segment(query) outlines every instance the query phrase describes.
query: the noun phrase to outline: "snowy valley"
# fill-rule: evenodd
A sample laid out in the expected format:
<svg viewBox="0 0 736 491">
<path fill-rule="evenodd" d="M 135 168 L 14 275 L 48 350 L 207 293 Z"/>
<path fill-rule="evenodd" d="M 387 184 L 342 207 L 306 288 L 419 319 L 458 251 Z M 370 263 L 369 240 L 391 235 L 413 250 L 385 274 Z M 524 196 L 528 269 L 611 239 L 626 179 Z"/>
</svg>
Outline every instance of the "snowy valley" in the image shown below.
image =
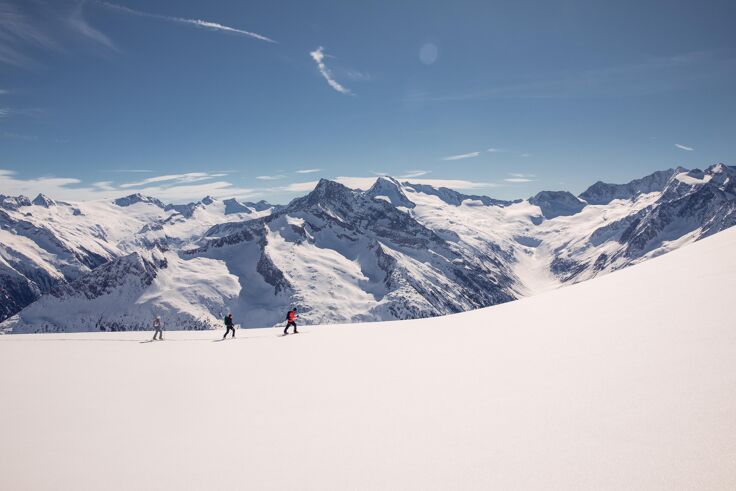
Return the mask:
<svg viewBox="0 0 736 491">
<path fill-rule="evenodd" d="M 305 324 L 381 321 L 431 317 L 492 306 L 588 279 L 649 259 L 736 225 L 736 168 L 717 163 L 703 171 L 679 168 L 658 172 L 626 184 L 596 183 L 578 196 L 563 191 L 541 192 L 527 200 L 505 201 L 382 177 L 368 190 L 355 190 L 333 181 L 321 180 L 312 192 L 283 206 L 210 198 L 185 205 L 167 205 L 153 197 L 133 195 L 115 200 L 69 203 L 46 197 L 0 196 L 0 327 L 7 332 L 119 331 L 149 328 L 152 316 L 160 315 L 169 329 L 206 329 L 219 325 L 224 312 L 231 311 L 243 327 L 271 326 L 281 321 L 288 307 L 298 305 Z"/>
</svg>

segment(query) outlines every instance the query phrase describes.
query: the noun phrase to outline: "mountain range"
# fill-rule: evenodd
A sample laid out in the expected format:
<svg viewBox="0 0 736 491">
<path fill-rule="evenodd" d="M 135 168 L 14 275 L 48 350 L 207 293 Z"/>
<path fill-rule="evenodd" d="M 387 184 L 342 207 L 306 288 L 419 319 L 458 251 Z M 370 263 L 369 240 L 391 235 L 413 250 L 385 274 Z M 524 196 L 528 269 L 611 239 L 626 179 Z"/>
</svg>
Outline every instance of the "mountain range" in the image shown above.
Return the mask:
<svg viewBox="0 0 736 491">
<path fill-rule="evenodd" d="M 502 303 L 613 271 L 664 253 L 736 225 L 736 167 L 716 163 L 704 170 L 678 168 L 660 171 L 625 184 L 595 183 L 578 196 L 565 191 L 543 191 L 525 200 L 505 201 L 380 176 L 369 190 L 356 190 L 323 178 L 310 193 L 283 206 L 208 197 L 185 205 L 172 205 L 138 194 L 111 200 L 69 203 L 42 196 L 0 196 L 0 327 L 8 332 L 41 332 L 142 329 L 149 327 L 153 316 L 158 314 L 169 329 L 204 329 L 218 326 L 228 310 L 243 327 L 269 326 L 281 322 L 290 306 L 298 306 L 302 321 L 309 324 L 407 319 L 444 315 Z"/>
</svg>

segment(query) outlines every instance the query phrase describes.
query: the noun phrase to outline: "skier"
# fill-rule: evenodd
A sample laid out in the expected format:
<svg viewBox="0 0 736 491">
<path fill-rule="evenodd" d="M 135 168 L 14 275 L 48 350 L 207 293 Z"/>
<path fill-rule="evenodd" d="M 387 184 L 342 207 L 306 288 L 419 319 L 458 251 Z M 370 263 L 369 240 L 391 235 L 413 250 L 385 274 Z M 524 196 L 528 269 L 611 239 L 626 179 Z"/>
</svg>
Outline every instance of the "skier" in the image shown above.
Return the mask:
<svg viewBox="0 0 736 491">
<path fill-rule="evenodd" d="M 153 322 L 154 333 L 153 337 L 153 341 L 157 340 L 157 334 L 158 336 L 158 340 L 163 340 L 162 325 L 162 324 L 161 320 L 159 316 L 156 316 Z"/>
<path fill-rule="evenodd" d="M 288 330 L 290 326 L 293 326 L 293 332 L 294 334 L 298 333 L 297 326 L 295 320 L 300 317 L 297 313 L 297 308 L 295 307 L 288 312 L 286 317 L 287 323 L 283 334 L 286 335 L 288 334 Z"/>
<path fill-rule="evenodd" d="M 232 331 L 232 338 L 235 338 L 235 332 L 232 315 L 230 312 L 224 319 L 224 322 L 226 327 L 226 331 L 224 337 L 223 335 L 223 339 L 226 339 L 227 336 L 230 331 Z"/>
</svg>

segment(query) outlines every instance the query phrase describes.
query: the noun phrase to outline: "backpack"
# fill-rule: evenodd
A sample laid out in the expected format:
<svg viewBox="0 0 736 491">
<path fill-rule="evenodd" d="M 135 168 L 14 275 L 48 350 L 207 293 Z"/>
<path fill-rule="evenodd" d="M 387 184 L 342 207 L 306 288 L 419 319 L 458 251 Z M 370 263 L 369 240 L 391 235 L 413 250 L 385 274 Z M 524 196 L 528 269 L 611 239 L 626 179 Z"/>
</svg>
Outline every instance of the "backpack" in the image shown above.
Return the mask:
<svg viewBox="0 0 736 491">
<path fill-rule="evenodd" d="M 292 311 L 288 311 L 286 315 L 286 319 L 287 321 L 291 320 L 290 318 Z"/>
</svg>

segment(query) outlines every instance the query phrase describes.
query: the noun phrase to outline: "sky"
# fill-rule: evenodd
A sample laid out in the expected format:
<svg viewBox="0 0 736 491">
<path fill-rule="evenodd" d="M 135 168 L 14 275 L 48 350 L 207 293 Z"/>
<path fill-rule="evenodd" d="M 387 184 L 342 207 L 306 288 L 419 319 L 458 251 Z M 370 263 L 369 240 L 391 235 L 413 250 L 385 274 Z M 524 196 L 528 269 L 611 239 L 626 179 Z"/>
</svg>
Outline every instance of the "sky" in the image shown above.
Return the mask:
<svg viewBox="0 0 736 491">
<path fill-rule="evenodd" d="M 41 191 L 59 200 L 103 199 L 139 192 L 172 202 L 187 202 L 207 195 L 283 202 L 309 191 L 322 176 L 359 187 L 382 175 L 505 199 L 526 198 L 541 190 L 568 190 L 578 194 L 595 181 L 624 182 L 674 165 L 700 169 L 717 162 L 736 162 L 736 4 L 732 1 L 522 1 L 372 1 L 119 0 L 114 2 L 59 0 L 0 0 L 0 193 L 34 195 Z"/>
</svg>

